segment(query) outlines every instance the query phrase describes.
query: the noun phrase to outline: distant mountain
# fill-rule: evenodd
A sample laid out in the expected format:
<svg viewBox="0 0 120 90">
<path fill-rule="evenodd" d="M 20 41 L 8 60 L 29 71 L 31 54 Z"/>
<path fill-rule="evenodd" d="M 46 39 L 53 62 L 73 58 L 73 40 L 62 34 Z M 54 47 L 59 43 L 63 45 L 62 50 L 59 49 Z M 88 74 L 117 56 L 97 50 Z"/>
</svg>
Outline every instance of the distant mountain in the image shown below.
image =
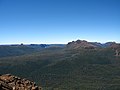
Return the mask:
<svg viewBox="0 0 120 90">
<path fill-rule="evenodd" d="M 120 48 L 120 44 L 114 42 L 114 43 L 109 44 L 108 48 L 109 47 L 115 49 Z"/>
<path fill-rule="evenodd" d="M 92 42 L 90 43 L 98 47 L 104 47 L 103 44 L 102 44 L 98 42 Z"/>
<path fill-rule="evenodd" d="M 19 45 L 15 44 L 17 45 L 0 45 L 0 57 L 5 57 L 14 56 L 18 56 L 32 53 L 38 52 L 46 48 L 52 48 L 56 47 L 57 48 L 62 48 L 66 46 L 63 44 L 35 44 L 25 45 L 23 44 Z"/>
<path fill-rule="evenodd" d="M 26 54 L 30 54 L 31 53 L 40 51 L 42 48 L 42 47 L 37 48 L 39 47 L 35 48 L 33 46 L 21 45 L 1 45 L 0 48 L 0 57 L 6 57 L 13 56 L 17 56 Z"/>
<path fill-rule="evenodd" d="M 1 53 L 8 55 L 5 53 L 9 53 L 8 56 L 7 56 L 0 58 L 0 74 L 4 74 L 9 73 L 14 75 L 17 76 L 23 77 L 36 82 L 39 86 L 43 87 L 43 90 L 120 90 L 120 44 L 116 43 L 111 43 L 103 44 L 95 42 L 88 42 L 84 40 L 79 40 L 71 42 L 70 42 L 66 45 L 46 45 L 31 45 L 11 46 L 2 46 Z M 16 56 L 17 55 L 13 55 L 18 53 L 18 51 L 23 51 L 25 52 L 20 55 Z M 9 57 L 8 57 L 11 52 L 13 56 Z"/>
<path fill-rule="evenodd" d="M 90 42 L 88 42 L 84 40 L 76 40 L 78 41 L 73 41 L 68 43 L 67 46 L 69 48 L 77 49 L 80 48 L 90 49 L 94 49 L 94 48 L 98 47 L 98 46 Z"/>
<path fill-rule="evenodd" d="M 109 42 L 102 44 L 103 43 L 94 42 L 90 42 L 83 40 L 76 40 L 78 41 L 73 41 L 68 43 L 67 46 L 67 47 L 71 48 L 75 48 L 73 49 L 78 48 L 90 48 L 88 49 L 92 48 L 91 49 L 100 47 L 99 48 L 101 47 L 102 48 L 107 48 L 112 47 L 110 48 L 114 47 L 118 47 L 120 44 L 119 44 L 115 42 Z"/>
<path fill-rule="evenodd" d="M 37 49 L 45 48 L 51 45 L 45 44 L 29 44 L 31 45 L 26 45 L 33 48 L 39 48 Z"/>
<path fill-rule="evenodd" d="M 81 47 L 77 46 L 82 49 L 78 50 L 80 49 L 68 49 L 68 47 L 60 48 L 53 47 L 51 48 L 46 48 L 36 53 L 30 53 L 25 55 L 0 58 L 0 74 L 10 73 L 16 76 L 16 75 L 22 77 L 23 77 L 36 82 L 39 86 L 43 87 L 43 90 L 120 90 L 120 56 L 116 57 L 115 54 L 115 50 L 112 48 L 101 48 L 89 49 L 83 48 L 85 46 L 91 46 L 91 42 L 82 41 L 80 42 L 74 42 L 76 46 L 77 45 L 82 45 L 82 47 Z M 73 43 L 72 45 L 74 46 L 75 47 Z"/>
<path fill-rule="evenodd" d="M 66 45 L 67 44 L 47 44 L 49 45 L 45 48 L 56 47 L 64 48 Z"/>
</svg>

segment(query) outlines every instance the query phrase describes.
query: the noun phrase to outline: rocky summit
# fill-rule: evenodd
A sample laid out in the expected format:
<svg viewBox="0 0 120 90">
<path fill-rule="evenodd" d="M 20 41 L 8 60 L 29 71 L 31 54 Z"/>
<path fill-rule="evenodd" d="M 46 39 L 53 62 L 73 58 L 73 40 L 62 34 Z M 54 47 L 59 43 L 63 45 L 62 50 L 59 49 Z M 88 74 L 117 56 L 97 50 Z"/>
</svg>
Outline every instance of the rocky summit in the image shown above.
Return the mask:
<svg viewBox="0 0 120 90">
<path fill-rule="evenodd" d="M 0 78 L 0 90 L 42 90 L 42 88 L 37 86 L 36 86 L 35 82 L 30 81 L 26 79 L 22 79 L 19 77 L 8 74 L 4 74 L 6 75 L 1 75 Z"/>
<path fill-rule="evenodd" d="M 73 41 L 68 43 L 67 46 L 69 48 L 78 49 L 79 48 L 92 49 L 96 48 L 97 46 L 93 44 L 90 42 L 88 42 L 84 40 L 76 40 L 78 41 Z"/>
</svg>

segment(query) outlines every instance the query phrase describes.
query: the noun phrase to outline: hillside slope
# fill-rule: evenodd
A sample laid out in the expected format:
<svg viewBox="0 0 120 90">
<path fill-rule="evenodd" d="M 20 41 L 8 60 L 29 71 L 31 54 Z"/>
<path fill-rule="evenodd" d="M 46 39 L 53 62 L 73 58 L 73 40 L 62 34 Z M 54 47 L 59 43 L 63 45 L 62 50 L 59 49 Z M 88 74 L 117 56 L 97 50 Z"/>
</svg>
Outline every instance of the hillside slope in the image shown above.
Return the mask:
<svg viewBox="0 0 120 90">
<path fill-rule="evenodd" d="M 47 48 L 41 51 L 26 55 L 1 58 L 0 59 L 0 74 L 10 73 L 19 76 L 28 78 L 30 80 L 35 81 L 38 85 L 42 85 L 43 89 L 46 90 L 119 90 L 120 88 L 120 56 L 116 56 L 116 48 L 111 47 L 103 48 L 96 47 L 91 49 L 92 48 L 67 48 L 69 47 L 61 48 L 53 47 L 51 48 Z M 119 49 L 118 46 L 117 49 Z"/>
<path fill-rule="evenodd" d="M 39 51 L 39 50 L 43 48 L 34 48 L 30 46 L 24 45 L 1 45 L 0 48 L 0 57 L 7 57 L 14 56 L 18 56 L 26 54 L 28 54 Z"/>
</svg>

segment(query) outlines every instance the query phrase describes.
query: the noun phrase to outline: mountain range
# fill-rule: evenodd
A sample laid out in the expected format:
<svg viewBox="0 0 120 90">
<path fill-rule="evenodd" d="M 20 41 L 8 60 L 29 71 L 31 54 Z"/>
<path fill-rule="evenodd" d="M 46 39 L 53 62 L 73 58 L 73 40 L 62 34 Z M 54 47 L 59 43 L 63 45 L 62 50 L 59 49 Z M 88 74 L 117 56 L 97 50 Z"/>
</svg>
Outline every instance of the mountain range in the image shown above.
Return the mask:
<svg viewBox="0 0 120 90">
<path fill-rule="evenodd" d="M 110 42 L 103 44 L 95 42 L 88 42 L 84 40 L 76 40 L 78 41 L 73 41 L 68 43 L 67 45 L 61 44 L 58 45 L 54 44 L 50 45 L 46 44 L 40 45 L 36 44 L 28 45 L 12 45 L 0 46 L 0 74 L 4 74 L 8 73 L 25 78 L 27 78 L 30 80 L 34 81 L 38 84 L 36 85 L 42 86 L 43 90 L 120 90 L 120 43 Z"/>
</svg>

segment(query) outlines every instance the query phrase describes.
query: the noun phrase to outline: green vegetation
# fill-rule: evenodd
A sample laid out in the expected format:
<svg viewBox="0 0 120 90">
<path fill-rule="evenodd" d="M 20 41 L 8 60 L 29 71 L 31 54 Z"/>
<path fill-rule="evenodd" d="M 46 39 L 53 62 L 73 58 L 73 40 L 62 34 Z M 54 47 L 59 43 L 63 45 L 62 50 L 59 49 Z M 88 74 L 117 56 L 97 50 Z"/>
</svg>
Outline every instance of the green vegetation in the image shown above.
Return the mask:
<svg viewBox="0 0 120 90">
<path fill-rule="evenodd" d="M 42 50 L 41 51 L 23 55 L 19 56 L 15 56 L 0 58 L 0 74 L 10 73 L 18 76 L 25 77 L 36 82 L 37 82 L 38 85 L 42 86 L 44 90 L 120 90 L 120 56 L 116 57 L 115 55 L 115 51 L 110 48 L 101 48 L 89 49 L 85 49 L 79 48 L 81 49 L 75 49 L 59 48 L 55 47 L 57 48 L 49 48 Z"/>
<path fill-rule="evenodd" d="M 14 56 L 18 56 L 26 54 L 29 54 L 35 52 L 40 51 L 41 48 L 36 48 L 32 47 L 29 45 L 4 45 L 6 46 L 3 45 L 1 46 L 0 47 L 0 57 L 5 57 Z"/>
</svg>

